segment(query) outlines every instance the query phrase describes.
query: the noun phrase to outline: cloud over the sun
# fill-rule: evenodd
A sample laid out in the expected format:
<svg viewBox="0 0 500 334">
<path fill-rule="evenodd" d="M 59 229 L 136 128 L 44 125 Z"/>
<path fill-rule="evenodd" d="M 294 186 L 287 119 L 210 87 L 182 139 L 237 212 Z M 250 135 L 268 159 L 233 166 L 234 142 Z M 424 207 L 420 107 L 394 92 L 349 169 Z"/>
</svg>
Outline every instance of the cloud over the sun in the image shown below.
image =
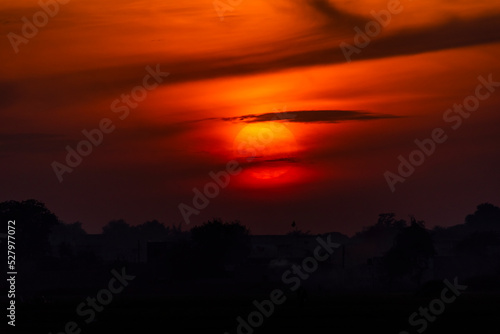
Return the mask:
<svg viewBox="0 0 500 334">
<path fill-rule="evenodd" d="M 278 120 L 286 122 L 305 123 L 337 123 L 345 121 L 361 121 L 383 119 L 399 118 L 402 116 L 398 116 L 389 114 L 378 114 L 357 110 L 298 110 L 300 111 L 276 112 L 257 114 L 252 114 L 233 117 L 224 117 L 220 120 L 226 121 L 250 123 L 264 122 Z"/>
</svg>

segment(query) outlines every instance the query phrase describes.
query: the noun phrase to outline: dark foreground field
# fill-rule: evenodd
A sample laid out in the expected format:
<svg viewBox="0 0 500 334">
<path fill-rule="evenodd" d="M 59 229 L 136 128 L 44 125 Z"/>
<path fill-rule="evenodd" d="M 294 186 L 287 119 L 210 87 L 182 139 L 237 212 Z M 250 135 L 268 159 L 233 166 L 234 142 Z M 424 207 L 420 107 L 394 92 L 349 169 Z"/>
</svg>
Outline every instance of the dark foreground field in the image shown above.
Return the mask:
<svg viewBox="0 0 500 334">
<path fill-rule="evenodd" d="M 268 295 L 263 294 L 259 296 L 223 297 L 150 297 L 122 296 L 116 299 L 101 312 L 96 314 L 96 321 L 86 324 L 83 318 L 76 314 L 75 308 L 82 300 L 53 301 L 44 305 L 26 305 L 18 308 L 17 325 L 13 333 L 57 333 L 64 332 L 64 326 L 69 321 L 75 321 L 79 326 L 74 333 L 208 333 L 238 333 L 236 319 L 239 315 L 246 319 L 249 313 L 256 310 L 251 301 L 266 299 Z M 301 308 L 295 294 L 288 294 L 287 301 L 283 304 L 276 307 L 275 311 L 270 317 L 265 319 L 263 325 L 253 330 L 254 333 L 397 333 L 405 330 L 411 333 L 419 333 L 408 322 L 409 315 L 418 310 L 419 306 L 429 306 L 430 297 L 417 297 L 413 294 L 394 294 L 358 296 L 334 295 L 310 296 Z M 462 294 L 454 303 L 447 305 L 445 310 L 423 333 L 466 333 L 499 334 L 500 294 L 474 292 Z M 242 333 L 251 334 L 243 329 Z"/>
</svg>

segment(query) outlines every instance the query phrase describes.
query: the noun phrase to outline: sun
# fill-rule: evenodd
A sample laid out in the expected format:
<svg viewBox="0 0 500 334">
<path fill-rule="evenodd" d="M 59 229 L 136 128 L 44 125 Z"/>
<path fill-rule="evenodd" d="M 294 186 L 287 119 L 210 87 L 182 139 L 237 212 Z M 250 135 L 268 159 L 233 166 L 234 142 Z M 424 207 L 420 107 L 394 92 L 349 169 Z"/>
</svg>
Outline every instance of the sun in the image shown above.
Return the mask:
<svg viewBox="0 0 500 334">
<path fill-rule="evenodd" d="M 295 159 L 297 149 L 297 145 L 295 137 L 291 131 L 284 125 L 280 122 L 271 121 L 269 122 L 247 124 L 235 137 L 233 147 L 234 155 L 239 162 L 248 169 L 251 175 L 259 179 L 271 179 L 279 177 L 284 174 L 290 169 L 290 165 Z"/>
</svg>

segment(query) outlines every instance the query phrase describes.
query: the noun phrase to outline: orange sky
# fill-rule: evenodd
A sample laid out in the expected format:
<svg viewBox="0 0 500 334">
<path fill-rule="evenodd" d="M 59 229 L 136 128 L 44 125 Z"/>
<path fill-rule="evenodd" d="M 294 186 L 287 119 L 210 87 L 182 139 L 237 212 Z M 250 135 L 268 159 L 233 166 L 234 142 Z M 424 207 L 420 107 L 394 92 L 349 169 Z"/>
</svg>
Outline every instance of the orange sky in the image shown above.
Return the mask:
<svg viewBox="0 0 500 334">
<path fill-rule="evenodd" d="M 221 171 L 235 157 L 234 146 L 239 131 L 249 124 L 267 124 L 260 115 L 279 116 L 283 110 L 298 118 L 278 121 L 292 133 L 295 143 L 279 163 L 287 172 L 272 179 L 252 178 L 251 169 L 258 167 L 270 171 L 276 163 L 265 157 L 250 162 L 199 214 L 191 216 L 192 225 L 218 216 L 225 220 L 238 219 L 256 233 L 285 233 L 294 219 L 303 230 L 352 232 L 375 222 L 379 213 L 393 211 L 403 218 L 415 214 L 432 226 L 458 223 L 482 201 L 500 205 L 498 168 L 500 88 L 494 93 L 455 131 L 442 118 L 446 110 L 475 92 L 479 75 L 500 81 L 500 7 L 496 1 L 401 1 L 399 14 L 393 14 L 388 25 L 347 62 L 340 46 L 342 42 L 354 45 L 355 27 L 363 29 L 373 18 L 371 12 L 386 10 L 389 2 L 376 0 L 350 1 L 302 0 L 244 1 L 220 18 L 210 1 L 186 0 L 172 3 L 164 1 L 72 1 L 58 5 L 58 12 L 32 37 L 14 47 L 8 37 L 10 32 L 22 36 L 23 16 L 30 21 L 41 8 L 37 1 L 3 1 L 0 6 L 1 58 L 0 94 L 1 200 L 35 198 L 44 202 L 66 222 L 81 221 L 89 232 L 97 232 L 110 219 L 123 218 L 133 224 L 156 218 L 168 224 L 183 222 L 179 203 L 191 204 L 194 188 L 201 188 L 211 180 L 208 173 Z M 383 173 L 398 170 L 398 155 L 408 156 L 415 147 L 414 140 L 427 138 L 436 127 L 443 127 L 450 138 L 392 193 Z M 51 166 L 52 161 L 64 162 L 67 145 L 74 147 L 83 139 L 82 130 L 97 128 L 102 118 L 109 118 L 116 128 L 60 183 Z M 149 66 L 170 74 L 121 120 L 109 105 L 142 82 Z"/>
</svg>

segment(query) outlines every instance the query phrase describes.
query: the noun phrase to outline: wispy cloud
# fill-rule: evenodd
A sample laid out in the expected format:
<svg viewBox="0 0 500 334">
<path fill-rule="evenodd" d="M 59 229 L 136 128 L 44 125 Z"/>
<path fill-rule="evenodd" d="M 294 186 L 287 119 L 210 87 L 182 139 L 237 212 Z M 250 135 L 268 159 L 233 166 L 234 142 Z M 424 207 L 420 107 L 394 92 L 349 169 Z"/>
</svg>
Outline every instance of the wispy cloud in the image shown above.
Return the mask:
<svg viewBox="0 0 500 334">
<path fill-rule="evenodd" d="M 361 121 L 383 119 L 400 118 L 401 116 L 386 114 L 375 114 L 364 111 L 352 110 L 302 110 L 298 111 L 278 112 L 273 113 L 254 114 L 232 117 L 219 118 L 224 121 L 252 123 L 280 120 L 284 122 L 305 123 L 337 123 L 345 121 Z"/>
</svg>

